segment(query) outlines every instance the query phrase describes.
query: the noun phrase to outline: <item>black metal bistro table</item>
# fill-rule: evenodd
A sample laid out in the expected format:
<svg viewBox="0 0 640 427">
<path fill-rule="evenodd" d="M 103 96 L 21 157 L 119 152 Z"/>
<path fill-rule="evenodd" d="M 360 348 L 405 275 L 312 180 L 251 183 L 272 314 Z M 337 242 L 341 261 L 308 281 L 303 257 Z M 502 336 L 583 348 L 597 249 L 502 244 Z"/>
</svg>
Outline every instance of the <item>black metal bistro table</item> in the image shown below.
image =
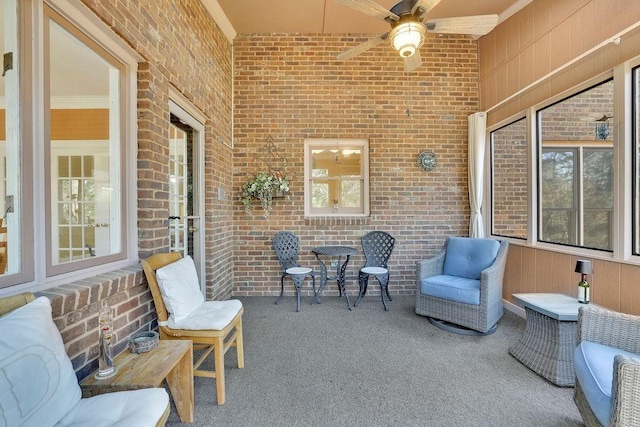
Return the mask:
<svg viewBox="0 0 640 427">
<path fill-rule="evenodd" d="M 340 296 L 344 293 L 349 311 L 351 307 L 348 295 L 345 288 L 346 269 L 351 255 L 357 254 L 356 248 L 345 246 L 333 246 L 329 245 L 312 248 L 312 252 L 314 253 L 320 264 L 321 270 L 321 281 L 320 286 L 315 298 L 316 302 L 321 303 L 319 297 L 326 285 L 328 279 L 336 279 L 339 288 Z M 327 267 L 321 256 L 325 256 L 330 257 L 330 264 L 334 257 L 337 257 L 336 270 L 336 275 L 328 276 Z M 343 263 L 339 262 L 344 255 L 345 259 Z"/>
</svg>

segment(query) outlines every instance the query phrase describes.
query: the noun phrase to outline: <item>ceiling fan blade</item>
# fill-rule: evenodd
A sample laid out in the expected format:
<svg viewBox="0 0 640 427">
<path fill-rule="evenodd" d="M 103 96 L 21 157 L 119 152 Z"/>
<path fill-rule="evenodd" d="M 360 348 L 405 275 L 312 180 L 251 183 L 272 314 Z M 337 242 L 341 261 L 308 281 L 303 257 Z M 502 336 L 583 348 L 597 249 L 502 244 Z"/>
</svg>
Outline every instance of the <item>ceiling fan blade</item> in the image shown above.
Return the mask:
<svg viewBox="0 0 640 427">
<path fill-rule="evenodd" d="M 498 22 L 498 15 L 493 14 L 491 15 L 481 15 L 464 17 L 444 18 L 434 19 L 428 20 L 425 24 L 428 30 L 428 31 L 436 33 L 459 34 L 467 34 L 480 36 L 486 34 L 495 28 Z"/>
<path fill-rule="evenodd" d="M 412 9 L 411 14 L 419 18 L 433 9 L 441 0 L 417 0 Z M 419 15 L 414 14 L 419 10 Z"/>
<path fill-rule="evenodd" d="M 360 12 L 386 21 L 388 20 L 397 21 L 399 20 L 399 16 L 386 9 L 382 6 L 377 3 L 373 0 L 335 0 L 339 3 L 352 8 Z"/>
<path fill-rule="evenodd" d="M 369 49 L 373 48 L 387 39 L 388 33 L 385 33 L 370 39 L 336 56 L 338 60 L 346 60 L 354 57 L 359 55 Z"/>
<path fill-rule="evenodd" d="M 419 67 L 422 63 L 420 52 L 419 50 L 416 50 L 414 54 L 412 56 L 403 58 L 405 72 L 410 72 L 414 70 Z"/>
</svg>

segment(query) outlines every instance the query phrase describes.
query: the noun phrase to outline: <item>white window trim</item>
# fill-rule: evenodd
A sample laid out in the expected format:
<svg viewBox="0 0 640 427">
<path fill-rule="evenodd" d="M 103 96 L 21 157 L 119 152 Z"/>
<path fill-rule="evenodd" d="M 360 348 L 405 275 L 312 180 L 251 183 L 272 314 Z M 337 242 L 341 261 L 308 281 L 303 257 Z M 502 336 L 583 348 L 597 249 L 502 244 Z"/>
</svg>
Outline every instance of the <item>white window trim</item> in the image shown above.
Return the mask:
<svg viewBox="0 0 640 427">
<path fill-rule="evenodd" d="M 313 138 L 304 140 L 304 211 L 305 217 L 368 217 L 370 214 L 370 193 L 369 170 L 369 143 L 368 139 Z M 311 149 L 319 146 L 328 147 L 360 146 L 362 150 L 362 169 L 363 185 L 362 189 L 363 193 L 363 212 L 353 213 L 346 212 L 330 213 L 311 213 L 311 178 L 310 173 Z"/>
</svg>

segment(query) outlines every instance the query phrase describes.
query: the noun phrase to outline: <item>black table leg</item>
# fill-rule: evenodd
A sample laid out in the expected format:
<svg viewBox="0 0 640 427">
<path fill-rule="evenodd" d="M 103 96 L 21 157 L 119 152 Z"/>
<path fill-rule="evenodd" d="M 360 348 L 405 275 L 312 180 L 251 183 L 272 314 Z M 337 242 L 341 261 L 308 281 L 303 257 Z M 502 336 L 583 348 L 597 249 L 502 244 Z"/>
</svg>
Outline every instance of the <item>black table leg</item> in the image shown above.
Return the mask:
<svg viewBox="0 0 640 427">
<path fill-rule="evenodd" d="M 321 279 L 320 286 L 318 291 L 315 295 L 315 301 L 320 304 L 321 303 L 320 296 L 320 295 L 323 291 L 326 285 L 327 281 L 327 269 L 325 264 L 317 253 L 315 255 L 320 264 L 321 270 Z"/>
<path fill-rule="evenodd" d="M 350 310 L 352 310 L 347 292 L 346 291 L 345 283 L 346 279 L 346 271 L 350 256 L 346 254 L 346 259 L 344 263 L 340 266 L 340 263 L 339 266 L 340 270 L 338 276 L 338 283 L 342 293 L 345 295 L 349 311 Z"/>
</svg>

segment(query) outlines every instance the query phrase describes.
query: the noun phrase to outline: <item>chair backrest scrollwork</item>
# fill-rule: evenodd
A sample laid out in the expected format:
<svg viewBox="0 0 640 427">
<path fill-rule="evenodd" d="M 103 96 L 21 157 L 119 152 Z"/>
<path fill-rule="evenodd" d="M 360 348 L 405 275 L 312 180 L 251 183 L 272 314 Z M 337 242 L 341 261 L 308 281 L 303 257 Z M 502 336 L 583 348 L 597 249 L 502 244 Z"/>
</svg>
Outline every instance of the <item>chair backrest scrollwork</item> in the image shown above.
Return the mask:
<svg viewBox="0 0 640 427">
<path fill-rule="evenodd" d="M 383 231 L 373 231 L 364 235 L 361 239 L 363 251 L 366 259 L 365 266 L 363 267 L 380 267 L 387 268 L 387 262 L 394 248 L 395 240 L 390 234 Z"/>
<path fill-rule="evenodd" d="M 283 271 L 285 271 L 289 268 L 294 267 L 299 267 L 300 265 L 298 261 L 299 243 L 299 238 L 292 233 L 287 231 L 282 231 L 277 233 L 272 242 L 275 251 Z"/>
</svg>

